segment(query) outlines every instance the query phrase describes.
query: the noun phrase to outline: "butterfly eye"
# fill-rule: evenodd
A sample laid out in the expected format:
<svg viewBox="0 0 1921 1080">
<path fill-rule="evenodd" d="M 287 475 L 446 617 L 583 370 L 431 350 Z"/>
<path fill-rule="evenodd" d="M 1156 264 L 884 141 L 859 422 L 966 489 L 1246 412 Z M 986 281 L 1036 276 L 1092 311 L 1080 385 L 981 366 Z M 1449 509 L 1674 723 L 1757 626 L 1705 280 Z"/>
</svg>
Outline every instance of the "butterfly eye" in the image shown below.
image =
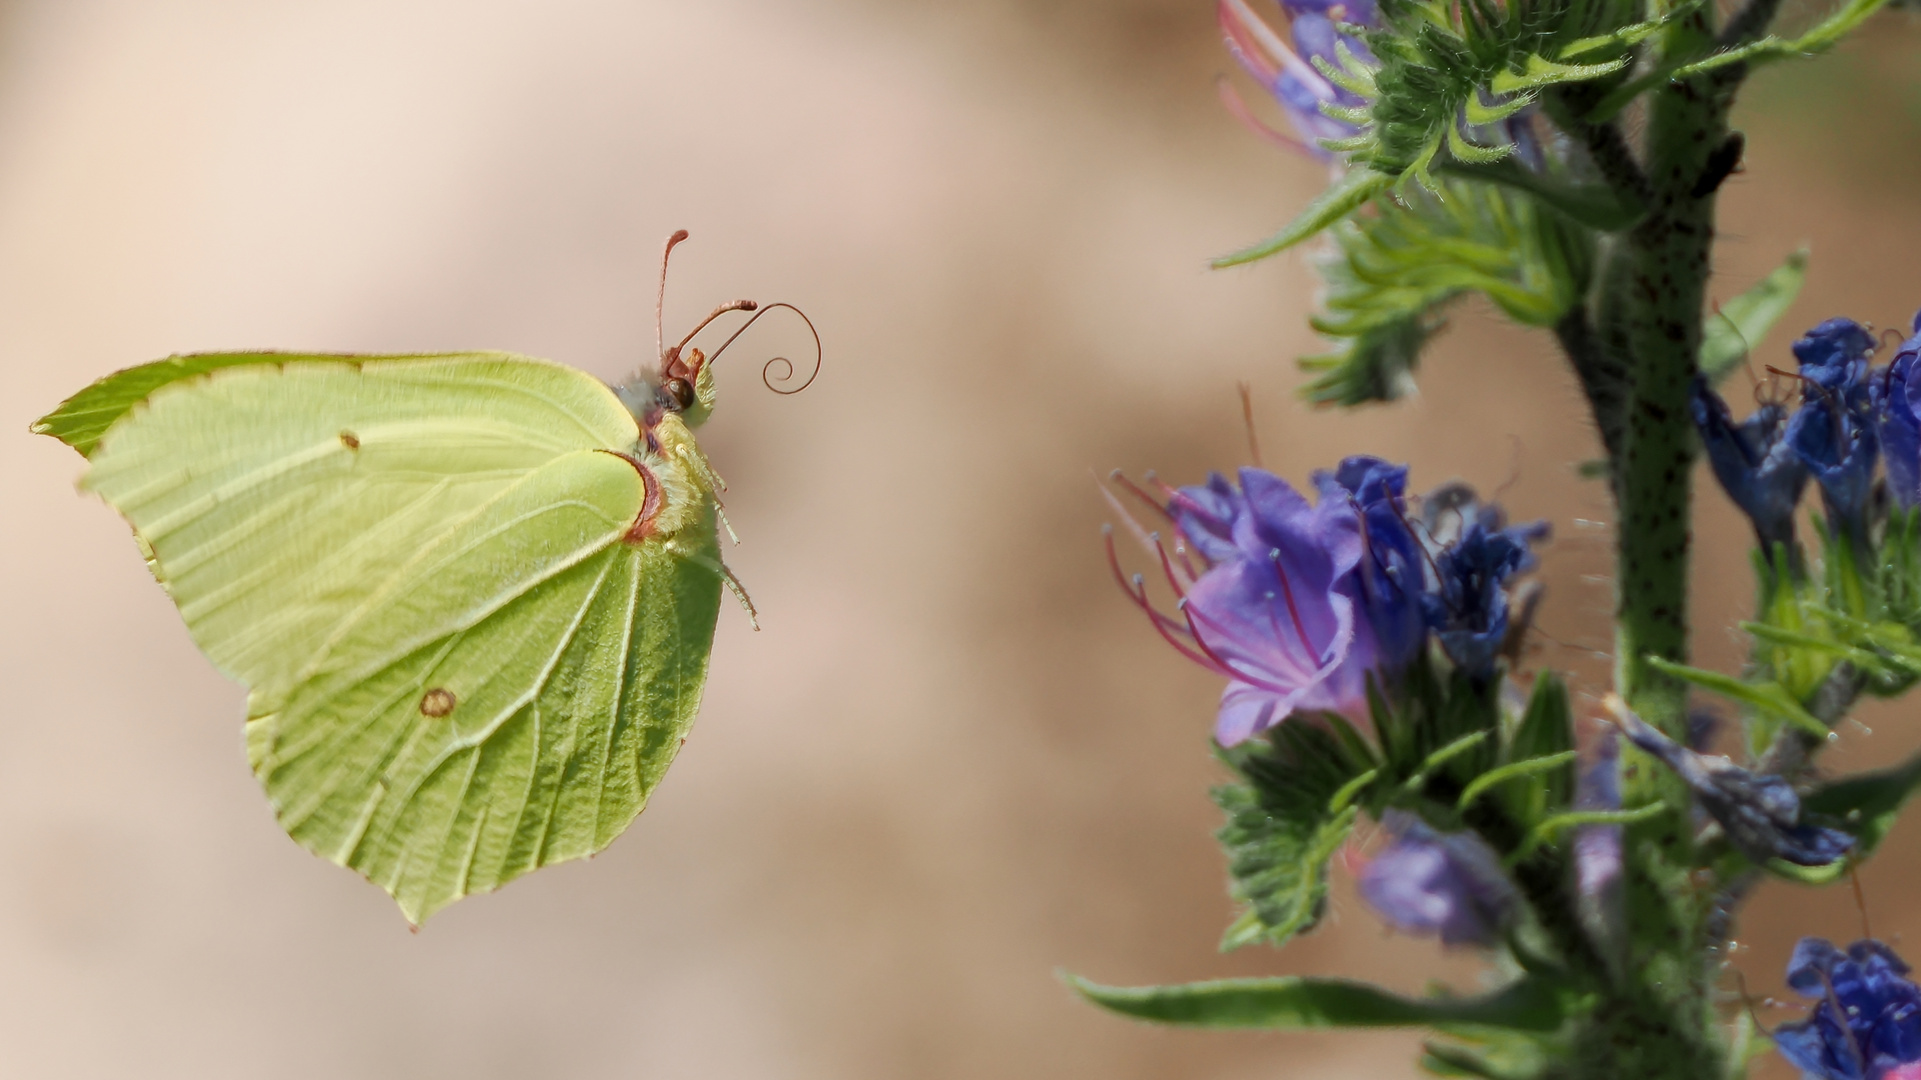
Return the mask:
<svg viewBox="0 0 1921 1080">
<path fill-rule="evenodd" d="M 666 381 L 663 390 L 669 402 L 668 407 L 673 411 L 679 412 L 688 409 L 695 403 L 695 393 L 693 387 L 685 378 L 673 378 Z"/>
</svg>

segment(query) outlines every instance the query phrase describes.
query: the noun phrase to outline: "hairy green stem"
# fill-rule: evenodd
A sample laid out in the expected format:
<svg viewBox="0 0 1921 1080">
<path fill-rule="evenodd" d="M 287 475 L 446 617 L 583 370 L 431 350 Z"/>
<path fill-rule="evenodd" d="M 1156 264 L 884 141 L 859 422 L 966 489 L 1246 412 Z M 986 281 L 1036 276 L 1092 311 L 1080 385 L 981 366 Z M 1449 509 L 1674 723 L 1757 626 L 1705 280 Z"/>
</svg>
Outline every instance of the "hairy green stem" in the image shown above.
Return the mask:
<svg viewBox="0 0 1921 1080">
<path fill-rule="evenodd" d="M 1692 467 L 1696 447 L 1688 402 L 1697 372 L 1714 230 L 1714 193 L 1741 150 L 1728 131 L 1728 112 L 1735 79 L 1706 76 L 1665 84 L 1649 95 L 1641 159 L 1627 158 L 1617 128 L 1571 119 L 1597 167 L 1617 190 L 1644 203 L 1645 215 L 1615 242 L 1595 306 L 1555 328 L 1593 402 L 1610 457 L 1617 505 L 1616 685 L 1635 712 L 1677 740 L 1686 740 L 1687 686 L 1648 663 L 1651 657 L 1684 663 L 1688 650 L 1688 583 Z M 1692 1078 L 1728 1076 L 1727 1052 L 1712 999 L 1719 961 L 1711 945 L 1714 888 L 1696 878 L 1689 793 L 1673 774 L 1630 748 L 1624 756 L 1626 804 L 1668 803 L 1673 812 L 1626 830 L 1628 971 L 1576 1033 L 1575 1078 Z M 1691 56 L 1713 46 L 1712 8 L 1704 6 L 1666 29 L 1659 44 L 1662 56 Z M 1579 101 L 1563 101 L 1564 114 L 1578 114 Z"/>
</svg>

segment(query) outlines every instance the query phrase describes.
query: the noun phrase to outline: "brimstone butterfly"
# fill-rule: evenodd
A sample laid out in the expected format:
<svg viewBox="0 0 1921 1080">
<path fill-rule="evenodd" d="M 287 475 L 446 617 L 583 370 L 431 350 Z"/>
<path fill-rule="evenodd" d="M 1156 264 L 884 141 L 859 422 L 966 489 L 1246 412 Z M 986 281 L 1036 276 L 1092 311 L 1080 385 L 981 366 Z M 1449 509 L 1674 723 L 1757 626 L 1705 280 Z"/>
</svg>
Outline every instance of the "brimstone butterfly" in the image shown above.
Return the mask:
<svg viewBox="0 0 1921 1080">
<path fill-rule="evenodd" d="M 619 388 L 552 362 L 498 352 L 369 356 L 235 353 L 178 356 L 106 376 L 33 425 L 88 458 L 83 484 L 127 518 L 154 575 L 176 603 L 195 642 L 222 671 L 248 686 L 246 752 L 283 828 L 304 847 L 381 885 L 413 924 L 467 894 L 491 890 L 530 870 L 601 851 L 634 820 L 685 740 L 703 689 L 726 571 L 716 542 L 717 479 L 691 434 L 715 402 L 712 365 L 684 340 Z M 744 301 L 715 311 L 754 310 Z"/>
</svg>

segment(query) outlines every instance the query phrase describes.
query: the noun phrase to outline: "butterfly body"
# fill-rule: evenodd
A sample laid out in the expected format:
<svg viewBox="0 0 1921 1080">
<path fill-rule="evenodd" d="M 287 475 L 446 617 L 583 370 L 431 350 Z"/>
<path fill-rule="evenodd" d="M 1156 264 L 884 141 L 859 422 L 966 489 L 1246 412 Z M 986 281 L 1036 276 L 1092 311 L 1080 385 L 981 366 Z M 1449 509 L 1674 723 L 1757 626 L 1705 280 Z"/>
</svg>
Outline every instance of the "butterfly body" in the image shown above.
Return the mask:
<svg viewBox="0 0 1921 1080">
<path fill-rule="evenodd" d="M 282 826 L 309 850 L 363 873 L 393 895 L 410 921 L 535 868 L 601 850 L 637 816 L 686 735 L 700 702 L 724 574 L 716 543 L 715 477 L 669 387 L 675 374 L 635 382 L 653 401 L 554 363 L 501 353 L 386 356 L 241 353 L 177 357 L 101 379 L 36 425 L 88 457 L 84 484 L 122 512 L 196 642 L 223 671 L 248 686 L 247 753 Z M 711 409 L 712 374 L 696 362 L 686 385 Z"/>
</svg>

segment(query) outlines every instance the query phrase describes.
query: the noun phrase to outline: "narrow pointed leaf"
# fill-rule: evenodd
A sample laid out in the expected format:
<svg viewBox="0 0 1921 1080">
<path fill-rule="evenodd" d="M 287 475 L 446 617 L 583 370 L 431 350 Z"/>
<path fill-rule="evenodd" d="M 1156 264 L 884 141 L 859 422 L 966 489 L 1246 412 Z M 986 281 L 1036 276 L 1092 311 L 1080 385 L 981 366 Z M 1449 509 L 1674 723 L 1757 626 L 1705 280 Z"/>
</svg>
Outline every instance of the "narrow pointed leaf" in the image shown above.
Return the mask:
<svg viewBox="0 0 1921 1080">
<path fill-rule="evenodd" d="M 1357 167 L 1311 202 L 1305 210 L 1281 231 L 1262 243 L 1214 261 L 1213 266 L 1219 268 L 1245 264 L 1276 254 L 1309 239 L 1347 217 L 1389 186 L 1391 178 L 1363 167 Z"/>
<path fill-rule="evenodd" d="M 1562 1023 L 1564 1011 L 1560 989 L 1536 979 L 1524 979 L 1500 991 L 1474 998 L 1407 998 L 1365 983 L 1338 979 L 1291 977 L 1231 979 L 1171 986 L 1113 987 L 1068 974 L 1067 982 L 1087 999 L 1117 1013 L 1152 1022 L 1195 1027 L 1282 1030 L 1337 1028 L 1410 1027 L 1463 1024 L 1533 1031 L 1552 1031 Z"/>
<path fill-rule="evenodd" d="M 1830 728 L 1810 713 L 1777 682 L 1751 683 L 1717 672 L 1672 663 L 1656 658 L 1649 658 L 1650 664 L 1662 672 L 1771 714 L 1796 726 L 1818 738 L 1825 738 Z"/>
</svg>

